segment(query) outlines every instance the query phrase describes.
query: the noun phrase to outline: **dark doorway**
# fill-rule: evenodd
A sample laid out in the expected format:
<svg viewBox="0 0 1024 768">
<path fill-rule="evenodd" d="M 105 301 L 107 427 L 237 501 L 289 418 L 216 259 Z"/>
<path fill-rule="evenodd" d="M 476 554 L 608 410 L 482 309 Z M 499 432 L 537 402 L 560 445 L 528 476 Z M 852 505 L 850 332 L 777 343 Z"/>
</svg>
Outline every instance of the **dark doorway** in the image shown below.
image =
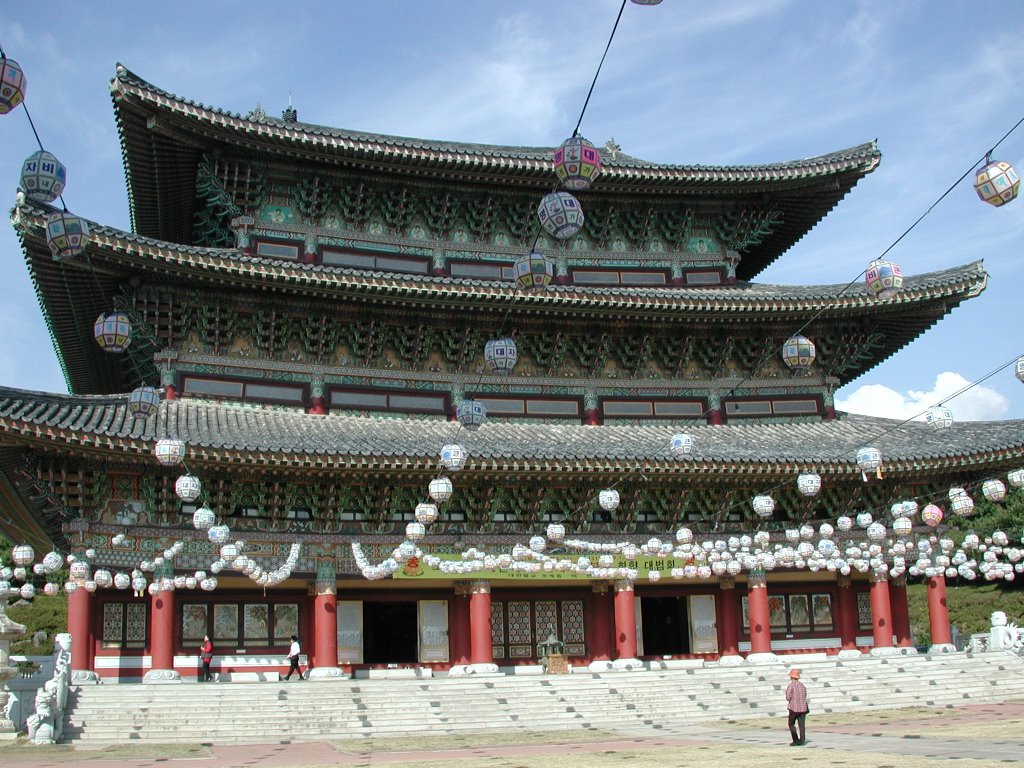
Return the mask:
<svg viewBox="0 0 1024 768">
<path fill-rule="evenodd" d="M 401 664 L 417 662 L 417 603 L 413 601 L 405 602 L 363 602 L 364 643 L 364 662 L 368 664 Z"/>
<path fill-rule="evenodd" d="M 685 597 L 641 597 L 641 614 L 643 637 L 643 651 L 645 656 L 661 656 L 686 654 L 690 653 L 688 621 Z"/>
</svg>

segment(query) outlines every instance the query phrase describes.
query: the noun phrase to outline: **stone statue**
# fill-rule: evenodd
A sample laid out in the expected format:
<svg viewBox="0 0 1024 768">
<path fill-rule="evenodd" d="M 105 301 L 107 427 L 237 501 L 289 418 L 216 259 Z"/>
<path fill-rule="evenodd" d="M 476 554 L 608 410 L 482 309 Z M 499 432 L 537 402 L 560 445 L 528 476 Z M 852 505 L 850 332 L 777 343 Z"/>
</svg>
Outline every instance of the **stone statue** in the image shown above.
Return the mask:
<svg viewBox="0 0 1024 768">
<path fill-rule="evenodd" d="M 1009 622 L 1005 613 L 1001 611 L 996 611 L 991 616 L 991 625 L 988 650 L 1007 650 L 1018 653 L 1024 652 L 1024 630 Z"/>
</svg>

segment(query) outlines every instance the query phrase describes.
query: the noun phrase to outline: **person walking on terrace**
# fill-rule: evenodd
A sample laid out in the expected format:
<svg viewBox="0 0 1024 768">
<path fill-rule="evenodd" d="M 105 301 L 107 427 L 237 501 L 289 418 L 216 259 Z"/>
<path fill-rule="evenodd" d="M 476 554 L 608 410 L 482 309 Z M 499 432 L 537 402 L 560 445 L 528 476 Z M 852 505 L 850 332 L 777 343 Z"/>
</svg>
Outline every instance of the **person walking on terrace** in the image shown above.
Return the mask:
<svg viewBox="0 0 1024 768">
<path fill-rule="evenodd" d="M 292 635 L 288 656 L 290 666 L 288 673 L 284 679 L 289 681 L 293 672 L 298 673 L 298 679 L 303 680 L 303 674 L 299 668 L 299 658 L 301 651 L 297 635 Z"/>
<path fill-rule="evenodd" d="M 200 648 L 200 657 L 202 664 L 201 682 L 208 682 L 212 680 L 212 676 L 210 671 L 210 667 L 213 656 L 213 645 L 210 639 L 209 635 L 205 635 Z"/>
<path fill-rule="evenodd" d="M 789 671 L 790 682 L 785 693 L 787 702 L 788 714 L 788 725 L 792 740 L 790 746 L 802 746 L 806 744 L 805 731 L 805 720 L 809 709 L 807 699 L 807 689 L 800 681 L 801 670 L 794 668 Z"/>
</svg>

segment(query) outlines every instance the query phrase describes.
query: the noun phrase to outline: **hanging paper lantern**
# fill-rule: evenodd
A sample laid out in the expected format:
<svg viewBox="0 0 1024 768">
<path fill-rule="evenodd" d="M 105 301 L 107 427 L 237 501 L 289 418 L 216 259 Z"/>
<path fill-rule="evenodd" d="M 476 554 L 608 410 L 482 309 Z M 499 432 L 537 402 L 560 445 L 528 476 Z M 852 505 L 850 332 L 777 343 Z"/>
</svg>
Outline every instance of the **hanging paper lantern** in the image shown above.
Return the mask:
<svg viewBox="0 0 1024 768">
<path fill-rule="evenodd" d="M 432 503 L 420 503 L 415 507 L 414 516 L 417 521 L 426 525 L 434 522 L 438 516 L 438 509 L 436 505 Z"/>
<path fill-rule="evenodd" d="M 1016 361 L 1015 368 L 1015 375 L 1018 380 L 1024 383 L 1024 356 L 1020 356 Z"/>
<path fill-rule="evenodd" d="M 190 503 L 196 500 L 201 493 L 202 485 L 198 477 L 190 474 L 186 474 L 178 477 L 175 483 L 175 490 L 176 494 L 183 502 Z"/>
<path fill-rule="evenodd" d="M 14 563 L 19 566 L 25 567 L 32 563 L 35 557 L 34 549 L 29 544 L 22 544 L 14 547 L 11 556 Z"/>
<path fill-rule="evenodd" d="M 886 530 L 885 526 L 877 522 L 872 522 L 867 528 L 867 533 L 869 540 L 877 542 L 883 540 L 886 535 Z"/>
<path fill-rule="evenodd" d="M 26 600 L 30 600 L 34 598 L 35 594 L 35 586 L 31 583 L 24 583 L 20 588 L 19 592 L 22 599 Z"/>
<path fill-rule="evenodd" d="M 582 228 L 584 224 L 584 214 L 582 208 L 576 198 L 571 193 L 559 191 L 547 194 L 542 200 L 538 209 L 538 214 L 541 224 L 548 233 L 558 239 L 565 239 L 576 235 Z"/>
<path fill-rule="evenodd" d="M 881 452 L 877 447 L 862 447 L 857 451 L 856 458 L 857 463 L 862 473 L 862 478 L 866 483 L 868 473 L 874 473 L 878 479 L 882 479 L 882 457 Z"/>
<path fill-rule="evenodd" d="M 127 315 L 123 313 L 100 314 L 94 325 L 94 339 L 104 351 L 116 353 L 124 352 L 131 343 L 132 335 L 132 329 L 130 321 Z"/>
<path fill-rule="evenodd" d="M 588 188 L 601 172 L 602 164 L 599 150 L 590 142 L 580 136 L 573 136 L 562 143 L 559 148 L 555 150 L 553 158 L 553 168 L 556 175 L 563 186 L 569 189 L 583 190 Z"/>
<path fill-rule="evenodd" d="M 193 514 L 192 524 L 195 529 L 207 531 L 215 524 L 215 513 L 209 506 L 203 505 L 196 509 Z"/>
<path fill-rule="evenodd" d="M 23 164 L 20 182 L 21 188 L 29 199 L 50 204 L 61 195 L 66 184 L 66 168 L 53 154 L 40 149 L 28 157 Z"/>
<path fill-rule="evenodd" d="M 771 517 L 774 511 L 775 503 L 772 497 L 768 495 L 758 495 L 754 497 L 752 502 L 753 508 L 758 517 L 765 518 Z"/>
<path fill-rule="evenodd" d="M 893 521 L 893 531 L 900 536 L 908 536 L 912 530 L 913 526 L 912 521 L 907 517 L 899 517 Z"/>
<path fill-rule="evenodd" d="M 613 489 L 599 491 L 599 504 L 603 510 L 610 512 L 616 510 L 620 503 L 620 499 L 618 491 Z"/>
<path fill-rule="evenodd" d="M 532 252 L 518 258 L 513 267 L 513 274 L 515 279 L 522 288 L 527 289 L 547 287 L 554 278 L 554 266 L 550 259 L 542 253 Z"/>
<path fill-rule="evenodd" d="M 442 463 L 448 470 L 457 471 L 463 468 L 468 458 L 468 454 L 465 448 L 458 444 L 447 444 L 442 447 L 440 457 Z"/>
<path fill-rule="evenodd" d="M 995 479 L 991 479 L 983 482 L 982 487 L 982 491 L 986 499 L 993 502 L 1000 502 L 1004 500 L 1006 495 L 1006 488 L 1002 481 Z"/>
<path fill-rule="evenodd" d="M 943 510 L 938 506 L 934 504 L 927 504 L 921 512 L 922 521 L 931 527 L 935 527 L 940 524 L 944 516 Z"/>
<path fill-rule="evenodd" d="M 147 386 L 143 386 L 135 389 L 130 393 L 129 397 L 128 406 L 129 410 L 135 418 L 145 418 L 155 412 L 159 405 L 160 401 L 160 392 L 155 388 Z"/>
<path fill-rule="evenodd" d="M 44 593 L 48 596 L 52 596 L 57 594 L 60 590 L 60 587 L 57 583 L 49 582 L 44 585 Z"/>
<path fill-rule="evenodd" d="M 563 540 L 565 535 L 565 529 L 564 525 L 556 523 L 552 523 L 547 526 L 546 533 L 548 539 L 553 542 L 559 542 Z"/>
<path fill-rule="evenodd" d="M 1011 487 L 1016 488 L 1020 488 L 1024 487 L 1024 468 L 1016 470 L 1010 471 L 1007 476 L 1008 481 Z"/>
<path fill-rule="evenodd" d="M 799 475 L 797 479 L 797 487 L 799 492 L 806 497 L 814 497 L 820 492 L 821 486 L 821 477 L 816 473 L 805 473 Z"/>
<path fill-rule="evenodd" d="M 950 505 L 952 513 L 962 516 L 971 516 L 974 512 L 974 503 L 970 496 L 965 493 L 962 493 L 951 499 Z"/>
<path fill-rule="evenodd" d="M 943 406 L 935 406 L 928 409 L 925 418 L 926 423 L 934 429 L 939 430 L 948 428 L 954 423 L 952 411 L 948 408 Z"/>
<path fill-rule="evenodd" d="M 113 584 L 115 588 L 122 590 L 127 589 L 131 583 L 131 579 L 127 573 L 120 572 L 113 576 Z"/>
<path fill-rule="evenodd" d="M 447 501 L 451 496 L 453 492 L 453 484 L 449 478 L 443 476 L 431 480 L 428 487 L 428 491 L 429 495 L 436 503 L 441 504 Z"/>
<path fill-rule="evenodd" d="M 903 281 L 902 271 L 897 264 L 881 259 L 876 259 L 871 262 L 866 272 L 865 279 L 868 292 L 877 298 L 885 300 L 894 297 L 901 288 Z"/>
<path fill-rule="evenodd" d="M 0 115 L 6 114 L 21 104 L 25 96 L 26 80 L 22 69 L 15 61 L 4 56 L 0 56 Z"/>
<path fill-rule="evenodd" d="M 184 441 L 178 439 L 166 438 L 162 438 L 155 443 L 153 452 L 159 464 L 163 466 L 174 466 L 180 463 L 184 459 L 186 448 Z"/>
<path fill-rule="evenodd" d="M 425 534 L 425 528 L 423 524 L 418 522 L 411 522 L 407 524 L 405 534 L 407 539 L 414 542 L 423 538 Z"/>
<path fill-rule="evenodd" d="M 113 576 L 107 569 L 98 569 L 95 573 L 93 579 L 99 588 L 107 588 L 113 585 Z"/>
<path fill-rule="evenodd" d="M 42 565 L 45 571 L 51 573 L 60 569 L 64 562 L 62 557 L 57 551 L 52 551 L 45 555 L 42 561 Z"/>
<path fill-rule="evenodd" d="M 986 165 L 977 172 L 974 183 L 974 187 L 980 199 L 996 207 L 1000 207 L 1016 198 L 1020 187 L 1020 177 L 1013 167 L 1008 163 L 1001 161 L 993 161 L 987 156 Z"/>
<path fill-rule="evenodd" d="M 464 429 L 471 432 L 478 430 L 481 425 L 486 421 L 487 416 L 485 407 L 482 402 L 475 400 L 463 400 L 456 406 L 456 416 Z"/>
<path fill-rule="evenodd" d="M 688 433 L 677 433 L 671 439 L 671 450 L 676 459 L 684 458 L 692 454 L 695 442 L 693 436 Z"/>
<path fill-rule="evenodd" d="M 228 526 L 224 525 L 213 525 L 208 530 L 208 538 L 210 542 L 216 545 L 221 545 L 226 543 L 230 536 L 230 530 Z"/>
<path fill-rule="evenodd" d="M 645 6 L 651 6 L 660 4 L 663 0 L 630 0 L 635 4 Z"/>
<path fill-rule="evenodd" d="M 815 359 L 816 355 L 815 344 L 809 339 L 801 335 L 794 335 L 785 342 L 782 348 L 782 359 L 791 370 L 802 371 L 808 369 Z"/>
<path fill-rule="evenodd" d="M 90 576 L 90 568 L 87 562 L 83 560 L 77 560 L 70 565 L 69 572 L 71 580 L 80 584 L 84 583 Z"/>
<path fill-rule="evenodd" d="M 836 522 L 837 528 L 842 531 L 848 531 L 852 529 L 854 520 L 852 518 L 844 515 L 839 517 Z"/>
<path fill-rule="evenodd" d="M 509 374 L 515 366 L 518 360 L 518 349 L 515 341 L 509 337 L 487 341 L 485 345 L 484 354 L 485 363 L 491 372 L 504 377 Z"/>
</svg>

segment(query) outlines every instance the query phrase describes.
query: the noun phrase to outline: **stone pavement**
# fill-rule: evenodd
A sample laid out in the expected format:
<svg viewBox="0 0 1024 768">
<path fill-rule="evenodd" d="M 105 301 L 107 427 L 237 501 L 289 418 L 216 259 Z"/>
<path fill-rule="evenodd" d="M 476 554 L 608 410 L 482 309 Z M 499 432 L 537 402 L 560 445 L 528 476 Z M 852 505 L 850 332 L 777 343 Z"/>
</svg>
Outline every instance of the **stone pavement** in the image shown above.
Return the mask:
<svg viewBox="0 0 1024 768">
<path fill-rule="evenodd" d="M 807 766 L 827 766 L 832 762 L 829 753 L 836 750 L 864 755 L 863 766 L 882 765 L 870 761 L 869 754 L 895 756 L 923 758 L 944 766 L 968 757 L 990 766 L 1024 761 L 1024 703 L 979 704 L 901 718 L 898 710 L 891 711 L 891 720 L 815 725 L 813 714 L 808 720 L 808 745 L 798 751 L 790 747 L 784 719 L 738 721 L 725 725 L 696 724 L 691 726 L 631 728 L 603 740 L 559 743 L 559 732 L 551 732 L 550 742 L 412 750 L 405 739 L 393 752 L 380 745 L 377 751 L 366 753 L 357 748 L 360 742 L 351 742 L 352 750 L 346 750 L 347 742 L 282 742 L 270 744 L 209 746 L 189 756 L 104 757 L 95 750 L 66 748 L 7 749 L 0 742 L 0 764 L 7 768 L 66 768 L 73 763 L 82 763 L 91 768 L 255 768 L 282 768 L 286 766 L 369 766 L 386 763 L 409 765 L 450 761 L 473 767 L 501 757 L 535 765 L 529 758 L 557 757 L 559 763 L 592 755 L 664 749 L 677 756 L 688 748 L 716 745 L 779 751 Z M 998 732 L 997 738 L 988 738 L 979 732 L 985 726 Z"/>
</svg>

